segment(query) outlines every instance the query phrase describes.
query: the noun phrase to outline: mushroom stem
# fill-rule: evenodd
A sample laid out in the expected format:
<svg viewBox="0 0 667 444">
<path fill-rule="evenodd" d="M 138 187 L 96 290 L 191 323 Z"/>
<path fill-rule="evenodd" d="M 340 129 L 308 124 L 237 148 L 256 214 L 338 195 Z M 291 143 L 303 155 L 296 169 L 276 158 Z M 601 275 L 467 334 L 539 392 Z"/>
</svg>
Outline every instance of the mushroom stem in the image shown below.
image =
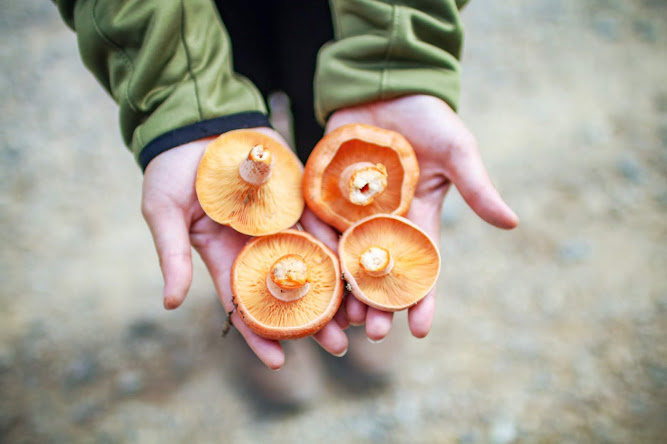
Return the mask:
<svg viewBox="0 0 667 444">
<path fill-rule="evenodd" d="M 293 254 L 288 254 L 278 259 L 271 267 L 266 280 L 267 289 L 274 297 L 283 301 L 292 301 L 297 300 L 304 296 L 310 290 L 308 267 L 301 256 Z"/>
<path fill-rule="evenodd" d="M 341 174 L 339 181 L 339 187 L 343 196 L 348 199 L 351 203 L 362 206 L 368 205 L 372 203 L 375 197 L 383 192 L 387 185 L 387 171 L 385 166 L 379 163 L 375 165 L 369 162 L 357 162 L 346 167 Z"/>
<path fill-rule="evenodd" d="M 394 265 L 394 261 L 389 251 L 381 247 L 375 246 L 371 246 L 362 253 L 359 259 L 360 266 L 367 275 L 374 277 L 381 277 L 390 273 Z"/>
<path fill-rule="evenodd" d="M 247 158 L 242 161 L 239 167 L 239 172 L 242 179 L 252 185 L 258 186 L 268 181 L 271 176 L 273 161 L 273 157 L 270 150 L 259 143 L 251 149 Z"/>
</svg>

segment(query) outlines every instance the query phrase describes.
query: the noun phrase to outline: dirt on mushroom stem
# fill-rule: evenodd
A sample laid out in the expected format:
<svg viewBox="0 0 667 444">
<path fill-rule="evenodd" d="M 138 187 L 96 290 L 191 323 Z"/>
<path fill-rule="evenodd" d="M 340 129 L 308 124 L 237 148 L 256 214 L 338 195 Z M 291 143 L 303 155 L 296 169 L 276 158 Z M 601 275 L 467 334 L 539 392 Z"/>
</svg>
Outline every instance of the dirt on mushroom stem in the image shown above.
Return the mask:
<svg viewBox="0 0 667 444">
<path fill-rule="evenodd" d="M 267 182 L 271 177 L 273 162 L 273 157 L 270 150 L 259 144 L 251 149 L 248 155 L 248 158 L 243 160 L 239 166 L 239 173 L 242 179 L 249 184 L 259 186 Z"/>
</svg>

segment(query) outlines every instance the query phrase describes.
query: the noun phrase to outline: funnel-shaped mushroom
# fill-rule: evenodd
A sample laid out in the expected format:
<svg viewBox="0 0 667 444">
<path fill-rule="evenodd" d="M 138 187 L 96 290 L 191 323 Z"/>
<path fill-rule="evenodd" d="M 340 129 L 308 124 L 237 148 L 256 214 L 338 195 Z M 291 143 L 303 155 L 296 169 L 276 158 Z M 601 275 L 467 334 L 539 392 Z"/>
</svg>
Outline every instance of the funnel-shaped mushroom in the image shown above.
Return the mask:
<svg viewBox="0 0 667 444">
<path fill-rule="evenodd" d="M 407 213 L 419 178 L 419 169 L 416 157 L 412 147 L 404 137 L 395 132 L 364 124 L 349 124 L 341 127 L 327 134 L 314 148 L 305 166 L 303 192 L 307 204 L 320 218 L 342 232 L 354 222 L 374 214 L 384 213 L 388 214 L 403 215 Z"/>
<path fill-rule="evenodd" d="M 207 147 L 198 167 L 196 182 L 197 197 L 203 209 L 210 218 L 221 224 L 227 225 L 244 234 L 256 236 L 275 233 L 293 226 L 299 219 L 303 211 L 304 203 L 301 190 L 302 166 L 296 155 L 279 141 L 265 134 L 251 130 L 237 130 L 225 133 L 211 142 Z"/>
<path fill-rule="evenodd" d="M 388 215 L 375 215 L 358 221 L 344 232 L 339 243 L 339 254 L 343 276 L 355 297 L 369 306 L 385 311 L 399 311 L 414 305 L 427 295 L 434 286 L 440 271 L 440 257 L 437 247 L 426 233 L 405 218 Z"/>
<path fill-rule="evenodd" d="M 332 251 L 310 234 L 295 230 L 287 230 L 277 234 L 256 238 L 248 243 L 236 258 L 231 271 L 231 286 L 236 309 L 243 320 L 254 332 L 263 337 L 276 340 L 293 339 L 309 336 L 318 331 L 333 318 L 342 301 L 343 287 L 338 259 Z"/>
</svg>

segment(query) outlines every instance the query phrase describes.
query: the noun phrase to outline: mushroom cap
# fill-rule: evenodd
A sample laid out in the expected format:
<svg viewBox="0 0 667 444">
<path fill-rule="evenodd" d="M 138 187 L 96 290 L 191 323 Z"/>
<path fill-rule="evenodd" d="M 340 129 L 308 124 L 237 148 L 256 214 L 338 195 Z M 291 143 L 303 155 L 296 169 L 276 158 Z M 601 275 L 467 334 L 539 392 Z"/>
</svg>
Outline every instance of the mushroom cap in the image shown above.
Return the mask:
<svg viewBox="0 0 667 444">
<path fill-rule="evenodd" d="M 277 140 L 263 133 L 252 130 L 236 130 L 222 134 L 208 145 L 199 164 L 195 186 L 198 199 L 205 213 L 212 219 L 221 224 L 230 226 L 240 233 L 255 236 L 265 235 L 279 232 L 296 224 L 300 218 L 305 205 L 301 189 L 303 167 L 293 151 Z M 269 179 L 260 185 L 253 185 L 243 180 L 239 172 L 239 167 L 256 145 L 261 145 L 270 151 L 273 162 Z"/>
<path fill-rule="evenodd" d="M 340 277 L 340 268 L 338 260 L 334 252 L 321 242 L 308 233 L 291 229 L 276 234 L 255 238 L 244 247 L 233 264 L 231 272 L 231 284 L 234 303 L 239 314 L 246 325 L 257 334 L 263 337 L 276 340 L 295 339 L 311 335 L 323 328 L 333 317 L 341 304 L 344 285 Z M 267 288 L 267 277 L 273 264 L 279 259 L 287 254 L 295 254 L 301 257 L 308 267 L 310 289 L 302 298 L 291 301 L 283 301 L 273 297 Z"/>
<path fill-rule="evenodd" d="M 437 247 L 432 240 L 425 232 L 408 220 L 402 217 L 389 215 L 374 215 L 356 222 L 343 233 L 338 247 L 343 277 L 349 285 L 354 296 L 365 304 L 383 311 L 399 311 L 412 306 L 421 300 L 433 289 L 440 271 L 440 255 Z M 378 246 L 388 251 L 393 259 L 393 266 L 390 273 L 380 277 L 374 277 L 366 273 L 360 263 L 360 256 L 372 246 Z"/>
<path fill-rule="evenodd" d="M 403 136 L 396 132 L 364 124 L 349 124 L 340 127 L 324 136 L 313 149 L 306 164 L 303 181 L 303 193 L 307 204 L 318 217 L 343 232 L 353 223 L 371 215 L 380 213 L 402 215 L 407 214 L 419 177 L 419 167 L 413 148 Z M 386 189 L 374 198 L 373 202 L 365 206 L 352 204 L 343 195 L 339 186 L 339 179 L 345 168 L 359 162 L 367 162 L 384 165 L 388 173 Z"/>
</svg>

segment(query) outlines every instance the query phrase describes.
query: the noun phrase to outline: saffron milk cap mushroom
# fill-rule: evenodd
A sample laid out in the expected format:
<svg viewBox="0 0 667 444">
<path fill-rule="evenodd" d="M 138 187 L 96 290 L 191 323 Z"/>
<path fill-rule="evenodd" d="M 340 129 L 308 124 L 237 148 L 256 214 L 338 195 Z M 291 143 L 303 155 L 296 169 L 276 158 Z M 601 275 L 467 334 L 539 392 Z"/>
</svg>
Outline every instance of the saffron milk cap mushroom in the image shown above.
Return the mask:
<svg viewBox="0 0 667 444">
<path fill-rule="evenodd" d="M 432 240 L 424 231 L 408 220 L 399 216 L 380 214 L 365 218 L 350 226 L 342 235 L 338 248 L 343 277 L 355 297 L 369 306 L 385 311 L 398 311 L 411 307 L 425 297 L 434 287 L 440 271 L 440 255 L 437 247 Z"/>
<path fill-rule="evenodd" d="M 303 181 L 303 192 L 307 205 L 319 218 L 343 232 L 353 223 L 370 215 L 381 213 L 400 215 L 405 215 L 409 209 L 419 177 L 419 167 L 413 148 L 403 136 L 395 132 L 364 124 L 349 124 L 340 127 L 324 136 L 315 147 L 306 162 Z"/>
<path fill-rule="evenodd" d="M 208 145 L 199 164 L 195 186 L 198 199 L 205 213 L 212 219 L 221 224 L 230 226 L 239 232 L 247 235 L 258 236 L 275 233 L 286 229 L 297 223 L 303 211 L 305 205 L 301 189 L 303 167 L 294 152 L 277 139 L 256 130 L 236 130 L 222 134 Z"/>
<path fill-rule="evenodd" d="M 339 262 L 334 252 L 314 237 L 306 232 L 291 229 L 276 234 L 255 238 L 244 247 L 235 260 L 231 272 L 231 284 L 234 304 L 242 320 L 259 336 L 275 340 L 296 339 L 314 334 L 326 325 L 333 317 L 341 304 L 344 284 L 341 279 Z"/>
</svg>

